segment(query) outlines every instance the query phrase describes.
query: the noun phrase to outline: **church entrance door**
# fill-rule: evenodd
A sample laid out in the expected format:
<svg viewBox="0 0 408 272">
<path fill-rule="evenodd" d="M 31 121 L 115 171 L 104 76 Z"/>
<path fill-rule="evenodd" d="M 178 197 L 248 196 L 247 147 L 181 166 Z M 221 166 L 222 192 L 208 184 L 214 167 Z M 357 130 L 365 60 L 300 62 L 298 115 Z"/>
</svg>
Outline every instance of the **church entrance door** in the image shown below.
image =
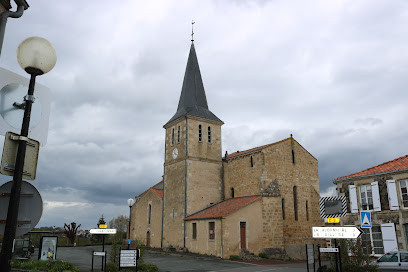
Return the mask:
<svg viewBox="0 0 408 272">
<path fill-rule="evenodd" d="M 246 249 L 246 222 L 240 222 L 240 237 L 241 245 L 241 249 Z"/>
<path fill-rule="evenodd" d="M 146 246 L 149 247 L 150 247 L 150 231 L 148 231 L 146 235 Z"/>
</svg>

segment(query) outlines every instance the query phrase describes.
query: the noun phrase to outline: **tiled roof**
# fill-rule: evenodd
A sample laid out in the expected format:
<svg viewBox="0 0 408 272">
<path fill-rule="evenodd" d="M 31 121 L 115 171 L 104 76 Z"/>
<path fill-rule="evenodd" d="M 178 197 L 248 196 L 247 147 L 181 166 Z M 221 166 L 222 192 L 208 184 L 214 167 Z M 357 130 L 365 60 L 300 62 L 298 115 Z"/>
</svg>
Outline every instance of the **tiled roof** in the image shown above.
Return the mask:
<svg viewBox="0 0 408 272">
<path fill-rule="evenodd" d="M 340 177 L 334 180 L 335 181 L 339 181 L 358 177 L 365 176 L 373 175 L 383 173 L 391 172 L 401 170 L 408 169 L 408 155 L 406 155 L 395 159 L 381 164 L 367 169 L 362 171 L 358 172 L 348 175 Z"/>
<path fill-rule="evenodd" d="M 224 159 L 228 159 L 243 155 L 249 154 L 270 146 L 280 143 L 281 143 L 287 140 L 291 139 L 291 137 L 290 137 L 288 138 L 287 138 L 277 142 L 265 145 L 257 147 L 242 151 L 238 151 L 230 154 L 226 154 L 226 156 L 224 156 Z"/>
<path fill-rule="evenodd" d="M 228 199 L 218 203 L 212 206 L 187 217 L 186 220 L 200 219 L 221 218 L 243 207 L 248 205 L 261 198 L 260 196 L 254 195 L 256 196 L 251 196 L 239 197 Z"/>
<path fill-rule="evenodd" d="M 158 197 L 163 198 L 163 189 L 159 189 L 155 188 L 154 189 L 153 187 L 149 189 L 158 196 Z"/>
</svg>

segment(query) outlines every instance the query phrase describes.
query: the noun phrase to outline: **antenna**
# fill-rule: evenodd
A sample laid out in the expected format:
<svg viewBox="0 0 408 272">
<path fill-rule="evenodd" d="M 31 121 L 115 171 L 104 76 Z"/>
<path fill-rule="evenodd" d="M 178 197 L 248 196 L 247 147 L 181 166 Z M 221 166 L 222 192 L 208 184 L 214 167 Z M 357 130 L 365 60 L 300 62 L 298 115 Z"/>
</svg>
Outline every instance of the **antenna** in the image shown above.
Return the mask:
<svg viewBox="0 0 408 272">
<path fill-rule="evenodd" d="M 194 42 L 194 39 L 193 34 L 194 36 L 193 27 L 194 23 L 195 23 L 193 19 L 192 21 L 191 25 L 192 23 L 192 28 L 191 37 L 192 37 L 191 41 Z"/>
</svg>

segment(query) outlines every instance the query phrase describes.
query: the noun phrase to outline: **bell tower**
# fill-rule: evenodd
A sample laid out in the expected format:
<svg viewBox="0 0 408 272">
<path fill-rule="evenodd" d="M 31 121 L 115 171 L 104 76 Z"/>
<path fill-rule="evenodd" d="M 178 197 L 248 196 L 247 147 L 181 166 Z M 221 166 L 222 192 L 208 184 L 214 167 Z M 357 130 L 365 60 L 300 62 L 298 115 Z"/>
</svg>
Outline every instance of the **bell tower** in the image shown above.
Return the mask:
<svg viewBox="0 0 408 272">
<path fill-rule="evenodd" d="M 180 248 L 185 247 L 185 217 L 221 200 L 221 170 L 222 166 L 221 131 L 222 121 L 209 110 L 193 41 L 192 41 L 177 111 L 173 117 L 163 126 L 166 130 L 165 143 L 164 182 L 163 213 L 163 227 L 162 246 L 167 247 L 171 246 Z"/>
</svg>

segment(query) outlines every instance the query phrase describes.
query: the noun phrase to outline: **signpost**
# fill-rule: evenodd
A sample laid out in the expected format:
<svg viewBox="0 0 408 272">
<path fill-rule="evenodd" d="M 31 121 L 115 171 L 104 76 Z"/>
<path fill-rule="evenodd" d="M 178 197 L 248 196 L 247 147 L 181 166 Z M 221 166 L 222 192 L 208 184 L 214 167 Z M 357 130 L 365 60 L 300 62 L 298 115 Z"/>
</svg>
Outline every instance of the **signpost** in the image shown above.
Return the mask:
<svg viewBox="0 0 408 272">
<path fill-rule="evenodd" d="M 371 212 L 369 211 L 360 211 L 360 218 L 361 228 L 372 228 L 371 216 Z M 367 264 L 369 263 L 369 259 L 368 242 L 368 232 L 366 229 L 365 234 L 366 253 L 367 257 Z"/>
<path fill-rule="evenodd" d="M 123 250 L 121 249 L 120 251 L 119 268 L 125 267 L 129 268 L 130 267 L 136 267 L 136 271 L 137 269 L 137 260 L 139 259 L 140 255 L 140 249 L 132 250 L 127 250 L 129 249 Z"/>
<path fill-rule="evenodd" d="M 312 227 L 312 230 L 313 238 L 332 239 L 355 239 L 359 237 L 361 235 L 362 231 L 358 228 L 354 226 L 350 227 L 338 226 L 331 226 L 329 227 Z"/>
<path fill-rule="evenodd" d="M 92 259 L 92 272 L 93 270 L 93 260 L 94 256 L 102 256 L 102 270 L 105 271 L 106 269 L 106 253 L 104 249 L 104 240 L 105 234 L 116 234 L 117 230 L 115 229 L 106 229 L 107 225 L 106 225 L 104 220 L 103 217 L 100 220 L 100 224 L 98 224 L 99 229 L 91 229 L 90 232 L 92 234 L 103 235 L 102 238 L 102 252 L 93 252 Z"/>
</svg>

